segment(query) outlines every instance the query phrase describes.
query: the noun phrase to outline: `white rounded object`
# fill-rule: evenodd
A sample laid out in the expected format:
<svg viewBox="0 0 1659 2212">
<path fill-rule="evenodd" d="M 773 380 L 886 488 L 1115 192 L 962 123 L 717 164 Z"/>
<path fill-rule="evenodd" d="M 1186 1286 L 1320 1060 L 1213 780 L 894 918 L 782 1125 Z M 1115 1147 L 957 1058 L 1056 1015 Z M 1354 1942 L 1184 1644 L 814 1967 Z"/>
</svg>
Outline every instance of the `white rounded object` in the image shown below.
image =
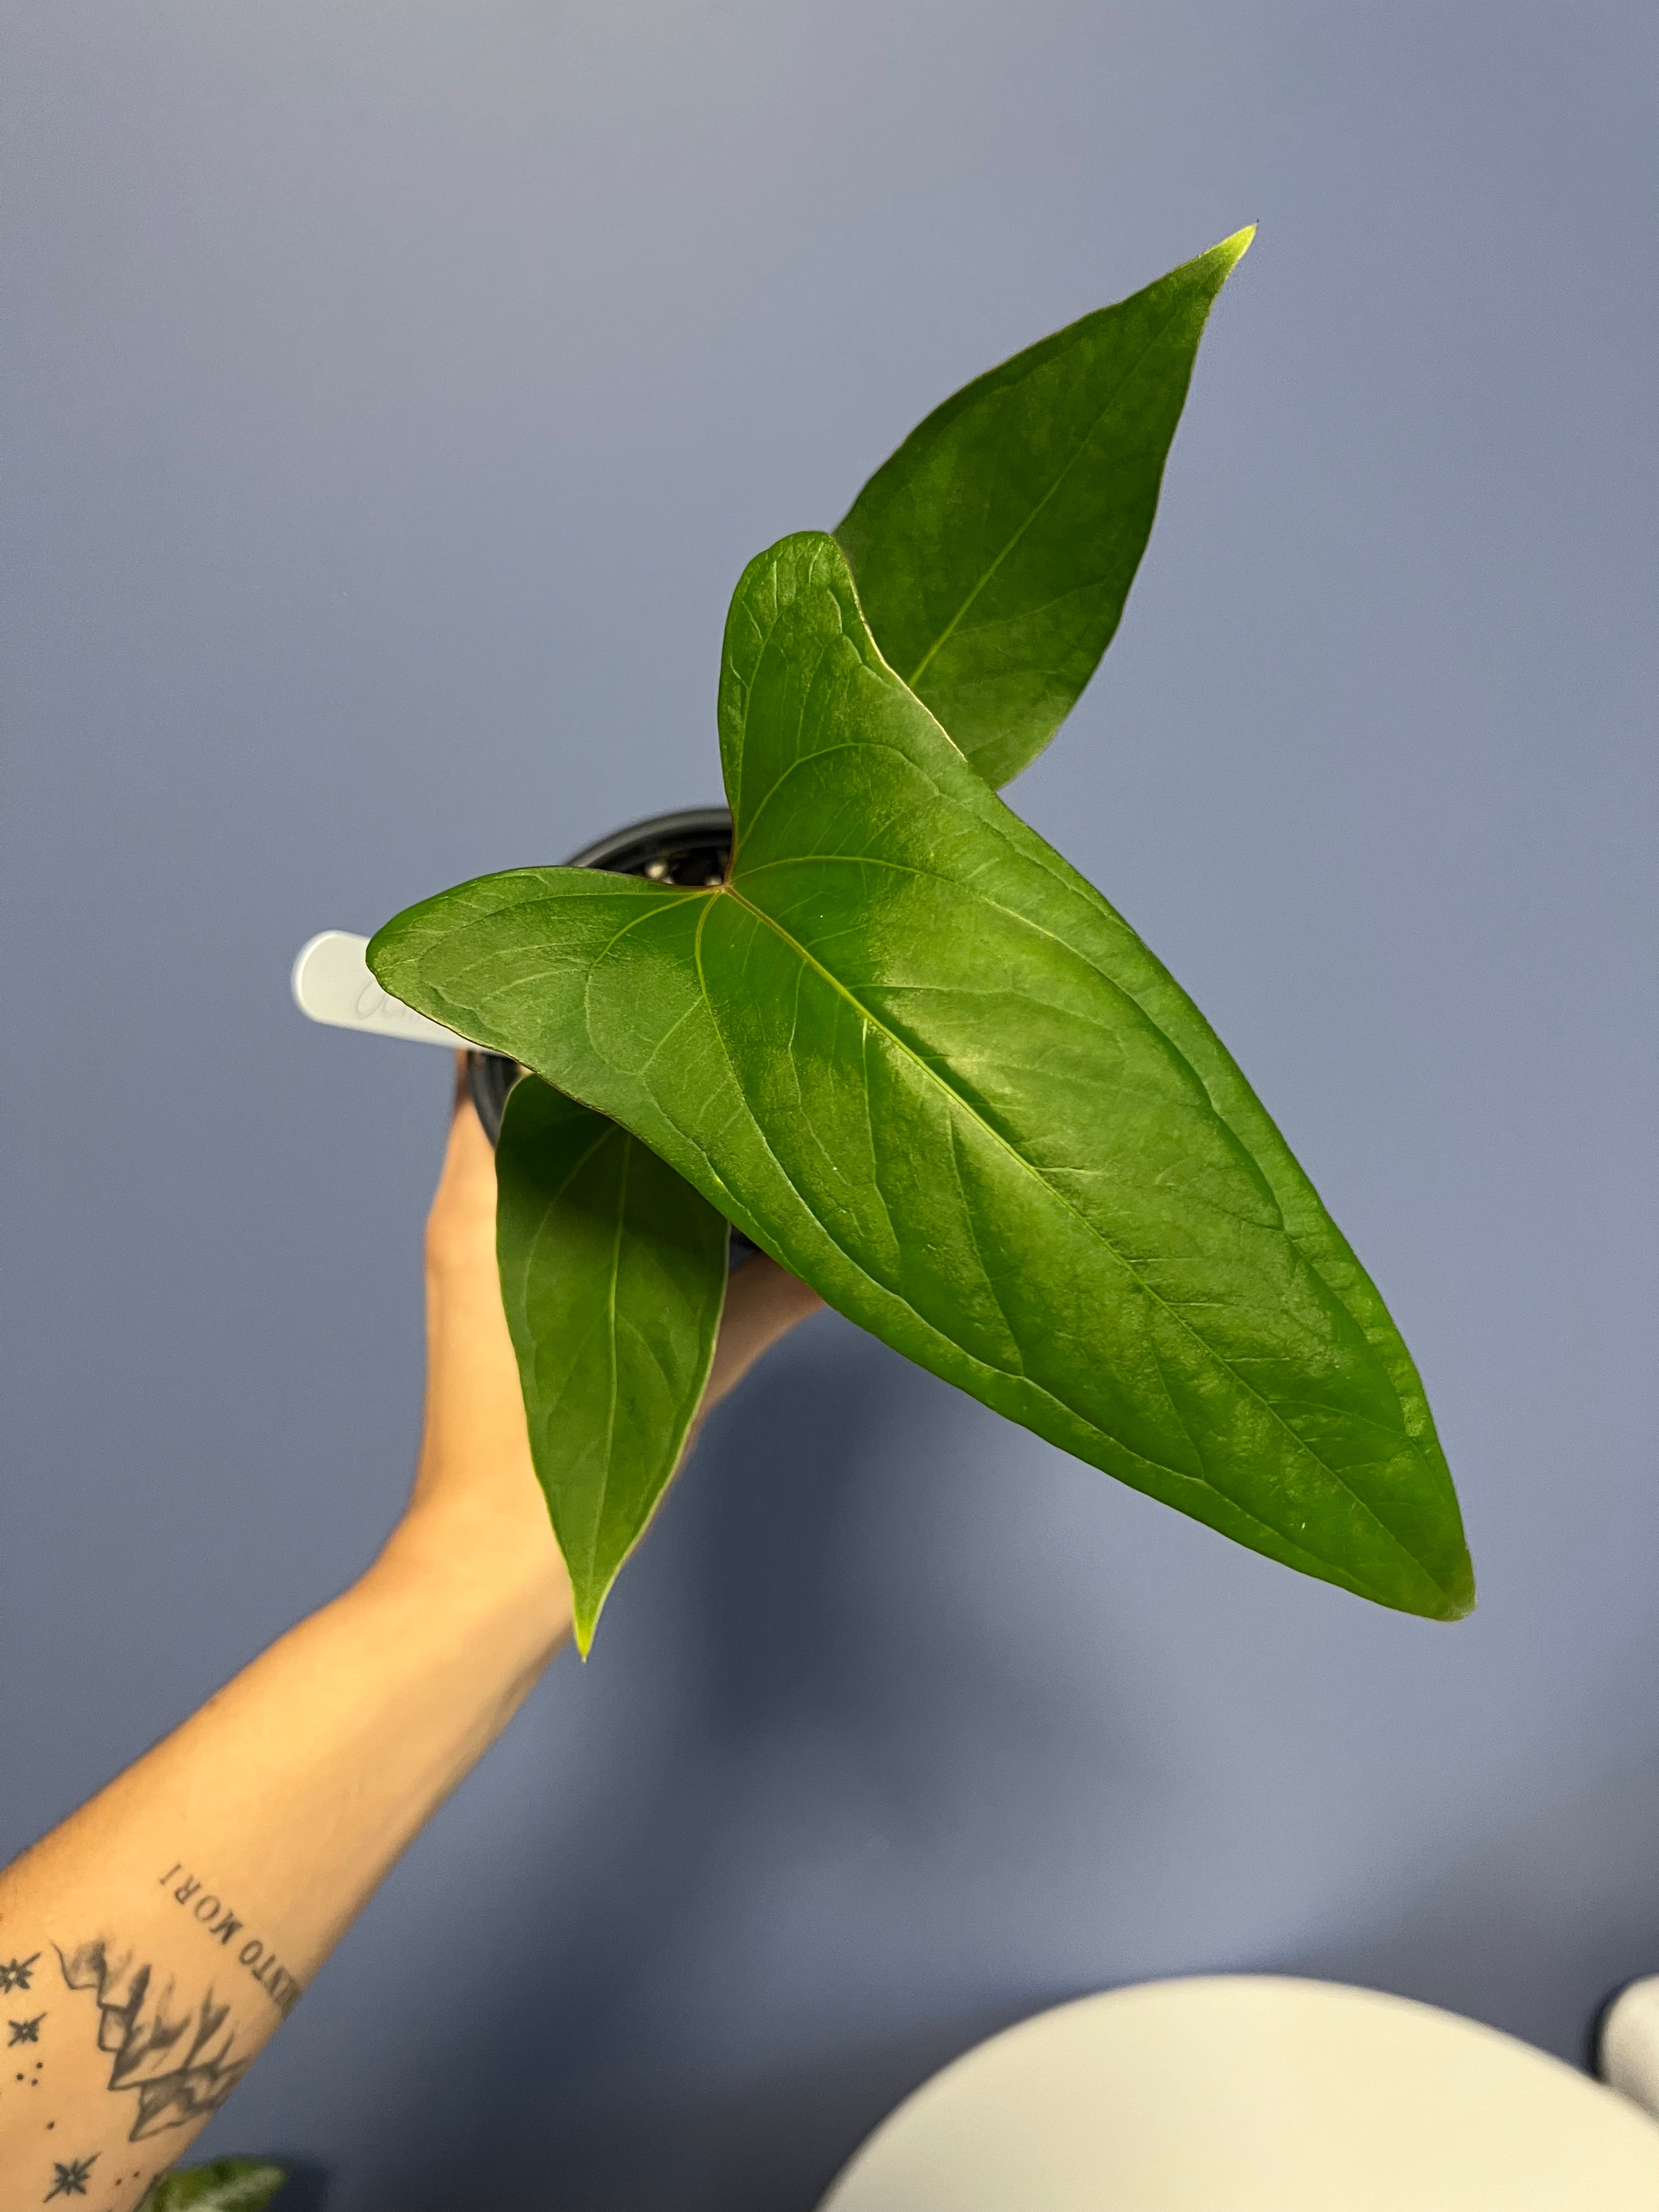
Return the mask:
<svg viewBox="0 0 1659 2212">
<path fill-rule="evenodd" d="M 900 2106 L 854 2157 L 819 2212 L 1655 2212 L 1659 2206 L 1659 2124 L 1603 2086 L 1517 2039 L 1421 2003 L 1344 1985 L 1282 1978 L 1212 1977 L 1140 1984 L 1061 2006 L 997 2036 L 945 2069 Z"/>
<path fill-rule="evenodd" d="M 369 939 L 342 931 L 325 931 L 310 938 L 296 957 L 291 974 L 291 988 L 296 1006 L 312 1020 L 326 1024 L 453 1048 L 467 1046 L 468 1041 L 387 994 L 368 967 L 364 956 Z"/>
<path fill-rule="evenodd" d="M 1659 2118 L 1659 1975 L 1636 1981 L 1626 1988 L 1609 2008 L 1601 2027 L 1597 2058 L 1601 2077 L 1613 2087 Z"/>
</svg>

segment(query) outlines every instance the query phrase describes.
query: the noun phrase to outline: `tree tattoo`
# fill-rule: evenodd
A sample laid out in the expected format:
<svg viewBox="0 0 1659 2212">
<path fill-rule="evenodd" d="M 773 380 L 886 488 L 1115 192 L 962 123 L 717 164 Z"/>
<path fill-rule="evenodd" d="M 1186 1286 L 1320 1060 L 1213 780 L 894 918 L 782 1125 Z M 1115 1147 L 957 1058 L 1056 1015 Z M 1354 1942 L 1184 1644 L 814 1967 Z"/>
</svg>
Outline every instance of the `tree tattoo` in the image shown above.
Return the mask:
<svg viewBox="0 0 1659 2212">
<path fill-rule="evenodd" d="M 71 1955 L 58 1953 L 64 1982 L 71 1990 L 94 1990 L 100 2009 L 98 2048 L 112 2058 L 108 2088 L 137 2094 L 137 2111 L 128 2139 L 134 2142 L 205 2118 L 220 2108 L 252 2062 L 232 2057 L 234 2029 L 228 2026 L 230 2007 L 215 2001 L 210 1989 L 197 2007 L 175 2014 L 173 1984 L 157 1990 L 150 1965 L 135 1963 L 131 1953 L 112 1961 L 102 1940 L 81 1946 Z"/>
</svg>

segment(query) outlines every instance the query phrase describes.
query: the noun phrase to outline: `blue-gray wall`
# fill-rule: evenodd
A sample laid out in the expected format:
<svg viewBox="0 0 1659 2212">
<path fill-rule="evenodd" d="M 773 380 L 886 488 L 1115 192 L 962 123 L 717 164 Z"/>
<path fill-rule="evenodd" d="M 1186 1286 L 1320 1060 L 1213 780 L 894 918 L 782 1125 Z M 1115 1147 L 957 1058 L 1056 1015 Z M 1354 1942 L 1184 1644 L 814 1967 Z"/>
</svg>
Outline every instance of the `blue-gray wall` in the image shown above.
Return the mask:
<svg viewBox="0 0 1659 2212">
<path fill-rule="evenodd" d="M 804 2209 L 865 2129 L 922 2074 L 990 2027 L 1075 1991 L 1188 1969 L 1277 1967 L 1369 1980 L 1452 2005 L 1570 2054 L 1607 1985 L 1659 1961 L 1659 1473 L 1654 1457 L 1652 915 L 1655 37 L 1643 0 L 452 0 L 10 1 L 3 21 L 8 732 L 3 896 L 5 1452 L 0 1852 L 45 1827 L 369 1558 L 404 1493 L 418 1416 L 418 1227 L 438 1155 L 449 1073 L 437 1056 L 307 1027 L 286 1001 L 288 960 L 315 927 L 368 927 L 418 894 L 718 793 L 711 707 L 724 600 L 746 556 L 787 529 L 827 524 L 912 421 L 971 373 L 1256 217 L 1262 234 L 1213 320 L 1150 555 L 1106 670 L 1014 802 L 1120 903 L 1216 1020 L 1350 1231 L 1419 1353 L 1464 1497 L 1483 1597 L 1470 1625 L 1433 1628 L 1293 1577 L 1103 1480 L 823 1317 L 724 1411 L 611 1608 L 591 1666 L 567 1660 L 410 1856 L 208 2142 L 296 2151 L 332 2171 L 331 2212 L 457 2212 L 461 2206 Z"/>
</svg>

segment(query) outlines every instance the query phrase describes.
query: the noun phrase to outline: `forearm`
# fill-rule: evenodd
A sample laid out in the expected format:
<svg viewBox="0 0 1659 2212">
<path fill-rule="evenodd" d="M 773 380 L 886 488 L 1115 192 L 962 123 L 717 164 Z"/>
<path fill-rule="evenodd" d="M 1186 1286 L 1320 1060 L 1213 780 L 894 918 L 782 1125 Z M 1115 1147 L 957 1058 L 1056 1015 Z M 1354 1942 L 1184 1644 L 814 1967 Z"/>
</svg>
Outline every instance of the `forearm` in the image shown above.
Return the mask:
<svg viewBox="0 0 1659 2212">
<path fill-rule="evenodd" d="M 417 1507 L 365 1578 L 271 1647 L 186 1723 L 0 1877 L 0 2020 L 9 2037 L 0 2081 L 0 2173 L 32 2203 L 88 2162 L 102 2203 L 129 2207 L 217 2109 L 408 1841 L 501 1730 L 568 1631 L 568 1592 L 550 1539 L 505 1568 L 498 1550 L 477 1551 L 442 1510 Z"/>
<path fill-rule="evenodd" d="M 570 1629 L 569 1588 L 533 1468 L 494 1255 L 494 1158 L 470 1106 L 455 1115 L 427 1237 L 428 1388 L 425 1430 L 412 1504 L 377 1565 L 352 1589 L 283 1638 L 169 1737 L 0 1877 L 0 2204 L 94 2193 L 104 2212 L 125 2212 L 217 2110 L 403 1848 L 499 1732 Z M 817 1299 L 767 1259 L 754 1259 L 733 1279 L 706 1405 L 714 1403 Z"/>
</svg>

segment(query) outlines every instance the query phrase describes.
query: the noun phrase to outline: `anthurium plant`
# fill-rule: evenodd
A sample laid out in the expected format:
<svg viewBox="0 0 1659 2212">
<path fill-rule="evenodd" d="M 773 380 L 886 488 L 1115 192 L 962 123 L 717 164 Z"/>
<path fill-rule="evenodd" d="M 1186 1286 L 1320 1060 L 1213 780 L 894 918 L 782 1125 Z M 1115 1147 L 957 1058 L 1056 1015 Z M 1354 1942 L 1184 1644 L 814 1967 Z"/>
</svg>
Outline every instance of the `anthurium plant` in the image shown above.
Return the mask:
<svg viewBox="0 0 1659 2212">
<path fill-rule="evenodd" d="M 1249 230 L 993 369 L 937 409 L 870 479 L 835 532 L 793 534 L 757 556 L 738 581 L 725 631 L 716 715 L 731 831 L 725 871 L 690 884 L 581 867 L 527 866 L 461 884 L 397 915 L 371 942 L 374 973 L 394 996 L 531 1072 L 509 1095 L 498 1146 L 500 1265 L 538 1469 L 574 1586 L 584 1651 L 607 1593 L 675 1470 L 708 1375 L 726 1289 L 731 1226 L 890 1346 L 1066 1451 L 1284 1565 L 1407 1613 L 1452 1620 L 1473 1605 L 1473 1578 L 1455 1493 L 1418 1373 L 1380 1296 L 1218 1037 L 1132 927 L 997 794 L 1052 738 L 1110 642 L 1144 547 L 1208 311 L 1251 238 Z"/>
</svg>

